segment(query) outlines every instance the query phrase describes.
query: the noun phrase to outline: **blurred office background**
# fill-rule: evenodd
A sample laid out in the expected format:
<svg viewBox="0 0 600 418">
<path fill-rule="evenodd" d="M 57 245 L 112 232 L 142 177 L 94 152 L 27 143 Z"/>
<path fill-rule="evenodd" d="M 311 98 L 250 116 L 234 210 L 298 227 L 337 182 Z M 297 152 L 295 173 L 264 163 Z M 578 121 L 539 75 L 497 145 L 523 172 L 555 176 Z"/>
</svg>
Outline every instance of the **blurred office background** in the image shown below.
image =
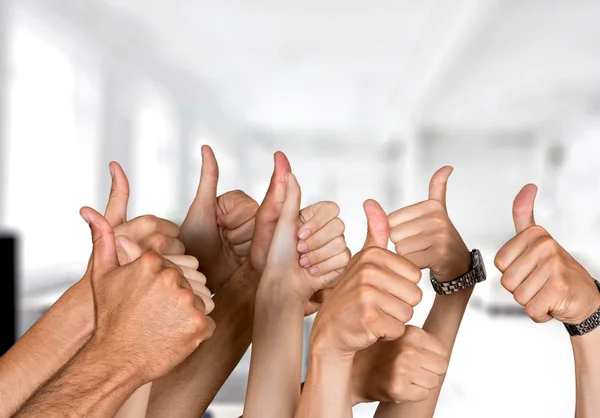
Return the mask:
<svg viewBox="0 0 600 418">
<path fill-rule="evenodd" d="M 131 216 L 151 213 L 181 222 L 195 191 L 200 171 L 200 145 L 213 145 L 221 167 L 220 190 L 241 188 L 260 201 L 267 187 L 274 150 L 286 151 L 302 186 L 305 205 L 323 199 L 338 201 L 347 227 L 347 238 L 352 250 L 359 249 L 366 229 L 361 203 L 367 198 L 377 198 L 388 211 L 425 199 L 430 175 L 443 164 L 455 165 L 448 193 L 450 215 L 469 246 L 483 250 L 490 279 L 477 288 L 458 340 L 437 417 L 563 417 L 572 415 L 574 403 L 573 367 L 567 334 L 557 322 L 535 326 L 502 288 L 492 260 L 497 249 L 513 235 L 511 200 L 525 182 L 540 184 L 536 219 L 593 272 L 600 270 L 600 177 L 597 173 L 600 145 L 600 1 L 521 0 L 319 1 L 231 0 L 227 1 L 93 0 L 0 0 L 0 219 L 3 233 L 19 234 L 19 333 L 23 332 L 84 270 L 90 248 L 88 228 L 77 214 L 83 204 L 103 209 L 109 191 L 108 161 L 121 161 L 132 182 Z M 241 412 L 248 362 L 245 358 L 213 405 L 212 417 L 225 418 Z M 425 298 L 412 322 L 422 323 L 434 295 L 424 279 Z M 356 409 L 356 416 L 370 416 L 375 406 L 369 404 Z"/>
</svg>

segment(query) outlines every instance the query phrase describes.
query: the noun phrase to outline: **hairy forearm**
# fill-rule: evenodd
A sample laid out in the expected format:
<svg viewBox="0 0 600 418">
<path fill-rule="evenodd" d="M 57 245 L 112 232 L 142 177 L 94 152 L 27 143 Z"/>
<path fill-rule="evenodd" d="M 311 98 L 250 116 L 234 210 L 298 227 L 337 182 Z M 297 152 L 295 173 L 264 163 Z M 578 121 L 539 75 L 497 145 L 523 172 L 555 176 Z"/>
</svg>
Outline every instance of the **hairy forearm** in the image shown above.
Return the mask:
<svg viewBox="0 0 600 418">
<path fill-rule="evenodd" d="M 469 300 L 473 291 L 473 287 L 451 295 L 437 295 L 431 310 L 422 328 L 439 339 L 451 353 L 454 346 L 457 335 Z M 387 403 L 381 403 L 374 417 L 381 418 L 395 417 L 428 418 L 433 416 L 441 390 L 442 383 L 438 388 L 430 391 L 430 396 L 426 400 L 419 402 L 407 402 L 399 404 Z"/>
<path fill-rule="evenodd" d="M 353 357 L 342 357 L 324 354 L 322 350 L 317 349 L 312 351 L 309 360 L 307 378 L 304 384 L 300 403 L 295 416 L 297 418 L 316 418 L 320 417 L 335 418 L 347 418 L 352 417 L 351 382 L 352 373 Z"/>
<path fill-rule="evenodd" d="M 53 376 L 88 340 L 93 330 L 93 304 L 91 288 L 88 280 L 82 280 L 69 289 L 0 360 L 0 416 L 8 416 L 16 411 L 20 405 L 30 397 L 36 389 Z"/>
<path fill-rule="evenodd" d="M 182 363 L 167 375 L 153 383 L 147 417 L 176 416 L 181 418 L 190 417 L 196 418 L 202 415 L 249 347 L 252 337 L 252 326 L 256 289 L 258 285 L 258 275 L 245 263 L 225 284 L 215 296 L 215 308 L 211 315 L 217 326 L 212 337 L 203 343 Z"/>
<path fill-rule="evenodd" d="M 104 352 L 101 344 L 97 344 L 91 340 L 54 377 L 45 384 L 29 399 L 17 413 L 14 417 L 102 417 L 113 416 L 127 398 L 135 389 L 138 384 L 135 378 L 135 371 L 128 368 L 126 364 L 115 364 L 114 353 Z"/>
<path fill-rule="evenodd" d="M 571 338 L 575 361 L 576 381 L 576 418 L 589 418 L 596 417 L 600 408 L 600 375 L 600 359 L 598 355 L 600 351 L 600 329 L 597 329 L 583 336 Z"/>
<path fill-rule="evenodd" d="M 252 352 L 249 379 L 244 410 L 244 418 L 263 417 L 274 417 L 280 418 L 293 417 L 300 397 L 300 383 L 301 375 L 304 302 L 277 294 L 276 286 L 270 286 L 266 283 L 261 283 L 256 302 Z"/>
</svg>

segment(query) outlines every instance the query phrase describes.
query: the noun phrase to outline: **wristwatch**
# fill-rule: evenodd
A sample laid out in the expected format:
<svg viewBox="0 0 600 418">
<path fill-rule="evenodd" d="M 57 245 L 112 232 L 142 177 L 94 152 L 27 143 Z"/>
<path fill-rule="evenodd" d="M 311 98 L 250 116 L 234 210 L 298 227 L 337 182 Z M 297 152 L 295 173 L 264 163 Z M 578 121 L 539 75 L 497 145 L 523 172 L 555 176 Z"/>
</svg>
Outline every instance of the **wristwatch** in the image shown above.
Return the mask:
<svg viewBox="0 0 600 418">
<path fill-rule="evenodd" d="M 479 250 L 475 249 L 471 251 L 472 262 L 472 266 L 471 270 L 459 277 L 447 282 L 439 282 L 430 271 L 430 280 L 435 292 L 440 295 L 448 295 L 473 286 L 478 283 L 485 281 L 487 277 L 484 264 L 483 259 Z"/>
<path fill-rule="evenodd" d="M 570 324 L 564 323 L 565 326 L 570 336 L 581 336 L 586 334 L 592 331 L 597 328 L 600 324 L 600 306 L 592 315 L 585 320 L 579 324 Z M 594 280 L 599 292 L 600 292 L 600 283 L 594 279 Z"/>
</svg>

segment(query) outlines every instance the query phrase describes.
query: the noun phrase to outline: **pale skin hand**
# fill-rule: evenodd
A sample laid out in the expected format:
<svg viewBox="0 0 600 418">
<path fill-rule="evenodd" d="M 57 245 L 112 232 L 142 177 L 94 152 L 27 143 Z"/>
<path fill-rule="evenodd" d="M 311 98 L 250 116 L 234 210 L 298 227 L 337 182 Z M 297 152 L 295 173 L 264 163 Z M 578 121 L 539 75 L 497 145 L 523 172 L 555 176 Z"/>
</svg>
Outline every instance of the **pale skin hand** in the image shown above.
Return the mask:
<svg viewBox="0 0 600 418">
<path fill-rule="evenodd" d="M 92 209 L 83 207 L 81 214 L 92 230 L 93 249 L 90 275 L 96 312 L 94 334 L 82 350 L 53 378 L 41 387 L 25 404 L 16 416 L 88 416 L 101 417 L 114 415 L 123 402 L 134 389 L 161 376 L 182 360 L 213 332 L 214 324 L 205 314 L 205 306 L 201 299 L 195 295 L 178 267 L 156 253 L 149 252 L 130 264 L 119 267 L 114 231 L 106 219 Z"/>
<path fill-rule="evenodd" d="M 0 360 L 0 416 L 11 415 L 37 388 L 52 376 L 84 345 L 92 333 L 94 325 L 94 308 L 88 268 L 84 277 L 69 289 Z M 183 245 L 177 238 L 179 231 L 178 226 L 169 221 L 152 216 L 143 216 L 127 221 L 127 204 L 129 196 L 129 185 L 126 176 L 119 164 L 112 162 L 110 168 L 112 179 L 112 185 L 105 216 L 114 228 L 116 235 L 129 238 L 144 251 L 152 250 L 165 255 L 177 255 L 185 253 Z M 118 255 L 121 260 L 127 255 L 118 247 Z"/>
<path fill-rule="evenodd" d="M 531 184 L 525 186 L 518 194 L 513 204 L 513 219 L 517 235 L 500 249 L 495 260 L 496 267 L 503 273 L 501 283 L 525 309 L 526 314 L 537 323 L 547 322 L 553 318 L 565 323 L 580 324 L 600 307 L 600 294 L 590 274 L 540 226 L 536 225 L 533 212 L 537 187 Z M 600 402 L 597 395 L 600 391 L 600 363 L 597 354 L 600 343 L 599 331 L 596 330 L 584 336 L 571 338 L 575 358 L 577 389 L 576 418 L 595 417 L 600 409 Z"/>
<path fill-rule="evenodd" d="M 379 341 L 368 349 L 357 352 L 354 359 L 352 380 L 354 397 L 353 404 L 364 402 L 385 402 L 396 403 L 408 401 L 413 402 L 425 400 L 429 397 L 430 391 L 440 386 L 447 369 L 449 361 L 448 349 L 443 345 L 439 339 L 418 327 L 407 325 L 404 335 L 395 341 Z"/>
<path fill-rule="evenodd" d="M 202 165 L 201 176 L 196 196 L 181 227 L 180 239 L 184 244 L 187 252 L 199 260 L 199 268 L 207 277 L 207 285 L 214 294 L 242 264 L 248 255 L 253 234 L 256 213 L 258 208 L 257 202 L 241 191 L 237 190 L 228 192 L 217 198 L 217 189 L 219 174 L 219 170 L 216 158 L 211 148 L 206 145 L 202 147 Z"/>
<path fill-rule="evenodd" d="M 300 221 L 300 187 L 294 175 L 289 173 L 284 175 L 286 184 L 285 195 L 270 247 L 264 272 L 258 288 L 251 364 L 244 413 L 244 417 L 293 416 L 300 396 L 301 357 L 304 312 L 310 298 L 318 291 L 330 286 L 338 277 L 337 270 L 343 269 L 347 260 L 345 239 L 335 228 L 324 228 L 333 221 L 327 217 L 321 223 L 318 209 L 308 225 Z M 308 251 L 308 246 L 300 246 L 298 242 L 299 236 L 309 237 L 298 227 L 315 230 L 322 228 L 313 237 L 313 243 L 321 243 L 322 247 L 308 254 L 312 261 L 303 262 L 298 248 Z M 320 266 L 318 270 L 309 270 L 311 264 Z M 341 240 L 341 249 L 336 245 Z M 268 194 L 271 198 L 277 194 Z M 265 403 L 265 399 L 273 400 Z"/>
<path fill-rule="evenodd" d="M 421 268 L 430 268 L 437 280 L 442 282 L 452 280 L 469 271 L 471 267 L 471 256 L 459 233 L 453 225 L 447 213 L 446 199 L 448 178 L 453 171 L 452 167 L 446 166 L 440 169 L 432 176 L 429 186 L 429 200 L 397 211 L 390 215 L 390 225 L 392 229 L 392 239 L 397 252 L 415 263 Z M 448 362 L 473 288 L 469 288 L 452 295 L 437 296 L 422 329 L 441 343 L 440 350 L 444 347 L 443 355 Z M 388 401 L 380 403 L 375 416 L 378 418 L 395 417 L 429 418 L 433 416 L 445 377 L 445 373 L 440 376 L 438 384 L 433 388 L 421 387 L 419 395 L 411 402 L 393 403 Z"/>
<path fill-rule="evenodd" d="M 355 353 L 371 346 L 379 340 L 391 341 L 400 338 L 406 331 L 405 323 L 412 317 L 414 306 L 420 302 L 422 294 L 417 284 L 421 277 L 421 270 L 409 261 L 386 250 L 389 237 L 389 227 L 386 214 L 376 201 L 367 201 L 364 206 L 368 222 L 368 234 L 363 250 L 353 257 L 338 283 L 327 296 L 316 318 L 311 334 L 311 348 L 308 373 L 296 417 L 352 417 L 352 370 Z"/>
</svg>

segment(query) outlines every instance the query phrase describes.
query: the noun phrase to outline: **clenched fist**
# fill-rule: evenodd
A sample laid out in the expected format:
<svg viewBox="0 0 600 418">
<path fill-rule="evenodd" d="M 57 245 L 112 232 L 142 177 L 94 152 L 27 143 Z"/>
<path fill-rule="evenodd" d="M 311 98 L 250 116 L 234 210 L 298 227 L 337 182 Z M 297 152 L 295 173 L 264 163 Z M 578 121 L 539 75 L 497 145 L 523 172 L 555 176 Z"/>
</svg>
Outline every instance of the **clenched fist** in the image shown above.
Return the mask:
<svg viewBox="0 0 600 418">
<path fill-rule="evenodd" d="M 378 401 L 385 402 L 421 401 L 428 398 L 431 390 L 439 387 L 448 367 L 450 354 L 448 350 L 437 338 L 420 328 L 413 326 L 407 326 L 404 335 L 399 339 L 392 341 L 380 341 L 367 349 L 357 352 L 354 360 L 352 381 L 353 385 L 353 403 Z"/>
<path fill-rule="evenodd" d="M 352 356 L 358 351 L 369 347 L 379 340 L 395 340 L 405 333 L 405 323 L 413 316 L 413 307 L 419 303 L 423 295 L 417 284 L 421 277 L 421 270 L 408 260 L 388 251 L 386 247 L 389 239 L 389 228 L 387 216 L 376 201 L 366 201 L 365 207 L 368 223 L 368 234 L 363 250 L 352 258 L 338 283 L 327 296 L 315 320 L 311 335 L 311 349 L 318 351 L 334 352 L 342 356 Z"/>
<path fill-rule="evenodd" d="M 113 360 L 123 369 L 131 371 L 139 386 L 162 376 L 183 360 L 203 341 L 211 336 L 214 330 L 214 322 L 205 313 L 207 309 L 201 298 L 196 296 L 179 268 L 155 252 L 146 253 L 133 262 L 120 267 L 117 255 L 117 242 L 112 228 L 106 219 L 92 209 L 83 207 L 81 214 L 92 230 L 93 248 L 90 274 L 96 314 L 95 321 L 95 330 L 89 344 L 115 356 Z"/>
<path fill-rule="evenodd" d="M 446 191 L 448 179 L 453 170 L 452 167 L 446 166 L 437 171 L 432 177 L 429 187 L 429 199 L 425 201 L 400 209 L 390 214 L 389 219 L 391 230 L 391 239 L 395 246 L 396 252 L 421 268 L 430 268 L 436 280 L 443 282 L 452 280 L 469 271 L 471 267 L 471 255 L 460 235 L 449 218 L 446 206 Z"/>
<path fill-rule="evenodd" d="M 180 239 L 185 245 L 187 252 L 198 259 L 200 271 L 207 276 L 207 286 L 215 294 L 227 280 L 241 265 L 248 255 L 253 234 L 255 218 L 258 207 L 257 202 L 240 190 L 229 191 L 217 197 L 217 188 L 219 176 L 219 171 L 217 161 L 211 148 L 206 145 L 202 147 L 202 163 L 201 176 L 197 192 L 181 227 Z"/>
<path fill-rule="evenodd" d="M 502 247 L 495 258 L 495 265 L 503 273 L 501 283 L 525 309 L 526 314 L 536 322 L 546 322 L 553 318 L 565 323 L 580 324 L 599 308 L 600 304 L 600 294 L 590 274 L 564 249 L 559 245 L 545 229 L 535 223 L 533 211 L 537 188 L 534 184 L 525 186 L 516 197 L 513 206 L 513 217 L 517 235 Z"/>
</svg>

